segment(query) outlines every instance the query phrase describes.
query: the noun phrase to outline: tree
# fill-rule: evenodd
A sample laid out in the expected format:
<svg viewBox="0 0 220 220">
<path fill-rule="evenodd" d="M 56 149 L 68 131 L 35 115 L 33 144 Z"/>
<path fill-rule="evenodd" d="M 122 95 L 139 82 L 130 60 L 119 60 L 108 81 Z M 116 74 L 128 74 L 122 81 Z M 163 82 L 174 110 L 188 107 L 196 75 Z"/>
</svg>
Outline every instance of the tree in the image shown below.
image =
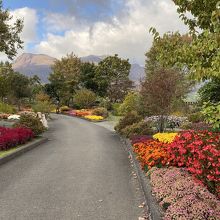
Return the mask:
<svg viewBox="0 0 220 220">
<path fill-rule="evenodd" d="M 186 94 L 187 90 L 187 85 L 184 74 L 180 72 L 173 69 L 166 69 L 162 68 L 157 70 L 152 74 L 147 77 L 145 82 L 143 83 L 141 93 L 143 100 L 145 108 L 149 110 L 153 115 L 160 115 L 160 132 L 163 132 L 165 119 L 172 111 L 172 105 L 175 100 L 182 99 L 185 94 Z"/>
<path fill-rule="evenodd" d="M 96 80 L 95 81 L 96 65 L 94 63 L 84 62 L 86 63 L 82 63 L 81 66 L 80 83 L 81 87 L 83 87 L 92 91 L 96 93 L 98 92 L 98 86 Z"/>
<path fill-rule="evenodd" d="M 4 100 L 7 96 L 10 91 L 10 80 L 9 80 L 11 75 L 13 72 L 12 65 L 8 62 L 2 63 L 4 62 L 0 62 L 0 97 L 3 103 L 4 101 Z"/>
<path fill-rule="evenodd" d="M 105 97 L 105 96 L 109 97 L 112 102 L 119 101 L 123 100 L 124 97 L 127 93 L 132 84 L 130 80 L 129 79 L 129 75 L 131 66 L 129 62 L 129 60 L 125 60 L 118 57 L 118 55 L 114 55 L 116 56 L 110 56 L 101 61 L 96 69 L 96 76 L 95 78 L 97 82 L 99 91 L 99 95 Z"/>
<path fill-rule="evenodd" d="M 31 93 L 30 83 L 30 79 L 26 76 L 17 72 L 14 72 L 10 77 L 11 93 L 13 97 L 14 98 L 19 110 L 20 110 L 21 104 L 22 99 L 30 97 Z"/>
<path fill-rule="evenodd" d="M 9 23 L 11 22 L 13 17 L 11 16 L 9 11 L 4 9 L 3 10 L 2 0 L 0 0 L 0 52 L 4 52 L 7 55 L 9 59 L 13 59 L 13 57 L 17 54 L 17 50 L 21 48 L 23 43 L 19 36 L 19 35 L 22 31 L 23 27 L 23 21 L 19 19 L 18 19 L 12 24 Z"/>
<path fill-rule="evenodd" d="M 199 81 L 204 80 L 216 78 L 220 78 L 220 55 L 219 51 L 220 45 L 220 10 L 217 6 L 218 0 L 194 0 L 190 1 L 184 0 L 173 0 L 178 7 L 178 12 L 183 21 L 189 26 L 190 34 L 188 35 L 191 39 L 190 44 L 188 41 L 184 42 L 176 47 L 173 47 L 173 40 L 170 36 L 175 35 L 177 43 L 179 37 L 180 43 L 182 36 L 178 33 L 167 33 L 162 36 L 152 27 L 150 31 L 154 34 L 154 41 L 159 45 L 158 52 L 156 56 L 159 62 L 165 62 L 169 64 L 174 64 L 180 68 L 188 71 L 191 78 Z M 187 13 L 191 13 L 194 17 L 193 19 L 187 17 Z M 168 51 L 172 51 L 172 53 L 167 54 Z M 198 33 L 197 30 L 200 28 L 201 29 Z"/>
<path fill-rule="evenodd" d="M 52 67 L 52 72 L 49 77 L 49 80 L 51 84 L 52 85 L 50 89 L 53 89 L 53 94 L 57 96 L 57 101 L 61 102 L 64 104 L 69 105 L 73 95 L 77 88 L 79 83 L 81 70 L 81 62 L 79 58 L 72 54 L 70 54 L 60 60 L 57 60 L 53 66 Z"/>
</svg>

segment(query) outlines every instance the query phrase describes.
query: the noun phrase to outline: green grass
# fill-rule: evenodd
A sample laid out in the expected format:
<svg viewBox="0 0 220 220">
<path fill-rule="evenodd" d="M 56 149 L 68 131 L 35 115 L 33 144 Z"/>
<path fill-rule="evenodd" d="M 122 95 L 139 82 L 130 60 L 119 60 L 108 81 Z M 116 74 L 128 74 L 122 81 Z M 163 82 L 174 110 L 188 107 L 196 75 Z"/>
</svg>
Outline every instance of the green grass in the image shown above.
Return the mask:
<svg viewBox="0 0 220 220">
<path fill-rule="evenodd" d="M 118 123 L 119 121 L 122 117 L 123 116 L 116 116 L 111 113 L 110 113 L 107 119 L 108 121 L 112 121 L 113 122 Z"/>
<path fill-rule="evenodd" d="M 9 150 L 5 151 L 0 151 L 0 158 L 1 158 L 8 155 L 12 153 L 18 149 L 18 147 L 14 148 L 13 148 Z"/>
</svg>

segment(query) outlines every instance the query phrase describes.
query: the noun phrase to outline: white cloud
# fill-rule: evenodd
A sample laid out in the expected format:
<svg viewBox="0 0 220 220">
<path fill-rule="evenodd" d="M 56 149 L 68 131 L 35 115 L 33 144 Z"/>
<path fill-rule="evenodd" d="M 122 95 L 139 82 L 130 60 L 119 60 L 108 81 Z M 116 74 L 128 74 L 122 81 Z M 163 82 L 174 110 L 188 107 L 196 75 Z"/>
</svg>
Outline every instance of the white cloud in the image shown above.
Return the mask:
<svg viewBox="0 0 220 220">
<path fill-rule="evenodd" d="M 116 53 L 125 58 L 130 58 L 131 62 L 137 62 L 143 65 L 145 57 L 144 54 L 150 47 L 152 43 L 152 37 L 148 32 L 150 27 L 156 27 L 159 32 L 162 33 L 169 31 L 174 31 L 179 30 L 184 33 L 187 29 L 179 18 L 174 3 L 170 0 L 156 0 L 152 1 L 134 0 L 128 0 L 126 4 L 127 13 L 123 13 L 122 16 L 113 17 L 111 22 L 97 22 L 92 25 L 80 24 L 80 29 L 76 21 L 73 25 L 67 22 L 69 18 L 65 18 L 61 16 L 57 24 L 62 30 L 64 26 L 69 28 L 62 37 L 51 32 L 47 34 L 46 38 L 36 45 L 35 52 L 48 54 L 52 56 L 59 57 L 64 56 L 68 53 L 73 52 L 79 56 L 83 56 L 93 54 L 97 55 L 110 54 L 116 54 Z M 53 27 L 56 23 L 47 22 Z"/>
<path fill-rule="evenodd" d="M 27 44 L 27 43 L 31 43 L 37 40 L 37 31 L 36 33 L 37 28 L 38 18 L 37 13 L 35 9 L 27 8 L 29 7 L 23 7 L 25 8 L 20 8 L 13 11 L 11 13 L 13 16 L 13 20 L 18 19 L 23 19 L 24 21 L 24 27 L 21 36 L 22 40 Z"/>
</svg>

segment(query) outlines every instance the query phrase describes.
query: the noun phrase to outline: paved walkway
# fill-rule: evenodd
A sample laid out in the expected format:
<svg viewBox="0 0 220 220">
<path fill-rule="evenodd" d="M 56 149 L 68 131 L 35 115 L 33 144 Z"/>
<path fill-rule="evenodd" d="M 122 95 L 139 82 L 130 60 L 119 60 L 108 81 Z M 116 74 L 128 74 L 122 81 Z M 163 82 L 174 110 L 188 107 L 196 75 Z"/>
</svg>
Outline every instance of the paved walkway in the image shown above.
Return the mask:
<svg viewBox="0 0 220 220">
<path fill-rule="evenodd" d="M 137 207 L 142 203 L 141 193 L 136 189 L 139 187 L 136 179 L 133 178 L 132 171 L 127 154 L 124 150 L 118 136 L 113 132 L 89 122 L 79 119 L 66 116 L 53 116 L 54 118 L 51 124 L 51 129 L 47 134 L 50 139 L 47 143 L 1 166 L 0 167 L 0 220 L 7 220 L 91 220 L 137 220 L 143 210 Z"/>
</svg>

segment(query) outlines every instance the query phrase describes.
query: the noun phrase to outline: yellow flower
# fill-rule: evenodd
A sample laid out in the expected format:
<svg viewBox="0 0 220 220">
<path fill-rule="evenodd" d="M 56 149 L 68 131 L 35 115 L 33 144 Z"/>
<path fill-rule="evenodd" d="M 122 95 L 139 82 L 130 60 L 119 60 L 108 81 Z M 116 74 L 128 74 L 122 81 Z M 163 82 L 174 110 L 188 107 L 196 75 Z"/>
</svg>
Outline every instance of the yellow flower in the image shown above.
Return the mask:
<svg viewBox="0 0 220 220">
<path fill-rule="evenodd" d="M 175 138 L 176 137 L 178 133 L 158 133 L 154 135 L 153 134 L 153 138 L 161 142 L 166 143 L 172 143 Z"/>
<path fill-rule="evenodd" d="M 88 115 L 83 117 L 90 120 L 98 120 L 96 121 L 101 120 L 105 119 L 101 116 L 93 115 Z"/>
</svg>

